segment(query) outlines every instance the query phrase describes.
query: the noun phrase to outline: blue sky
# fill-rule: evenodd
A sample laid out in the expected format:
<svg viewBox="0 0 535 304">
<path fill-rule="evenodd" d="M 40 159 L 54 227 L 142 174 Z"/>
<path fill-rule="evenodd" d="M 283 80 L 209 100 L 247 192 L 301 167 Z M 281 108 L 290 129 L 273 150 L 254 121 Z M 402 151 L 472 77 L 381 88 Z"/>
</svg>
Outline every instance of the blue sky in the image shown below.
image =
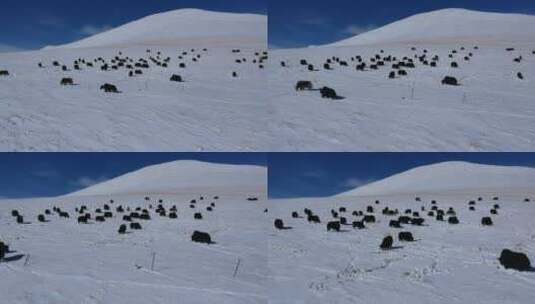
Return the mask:
<svg viewBox="0 0 535 304">
<path fill-rule="evenodd" d="M 415 14 L 445 8 L 462 8 L 486 11 L 535 14 L 535 0 L 514 0 L 510 1 L 498 0 L 367 0 L 334 0 L 324 1 L 302 0 L 269 0 L 269 43 L 271 48 L 285 48 L 324 44 L 351 37 L 363 32 L 373 29 Z"/>
<path fill-rule="evenodd" d="M 2 0 L 0 6 L 0 52 L 21 49 L 36 49 L 48 45 L 62 44 L 78 40 L 116 26 L 159 12 L 182 8 L 195 8 L 220 11 L 267 14 L 267 0 L 90 0 Z"/>
<path fill-rule="evenodd" d="M 535 167 L 535 153 L 276 153 L 268 155 L 269 168 L 268 179 L 268 189 L 270 198 L 320 197 L 334 195 L 415 167 L 440 162 L 458 160 L 485 164 L 506 165 L 514 165 Z"/>
<path fill-rule="evenodd" d="M 267 160 L 266 155 L 262 153 L 0 153 L 0 198 L 47 197 L 65 194 L 146 166 L 181 159 L 193 159 L 211 162 L 235 164 L 249 164 L 267 166 Z"/>
</svg>

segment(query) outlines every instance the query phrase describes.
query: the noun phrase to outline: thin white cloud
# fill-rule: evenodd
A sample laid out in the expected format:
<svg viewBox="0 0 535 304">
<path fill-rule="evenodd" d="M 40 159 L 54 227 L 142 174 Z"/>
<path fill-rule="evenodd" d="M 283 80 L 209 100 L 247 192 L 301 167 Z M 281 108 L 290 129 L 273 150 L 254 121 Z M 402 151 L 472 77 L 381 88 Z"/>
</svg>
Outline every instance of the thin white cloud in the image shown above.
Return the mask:
<svg viewBox="0 0 535 304">
<path fill-rule="evenodd" d="M 24 49 L 14 46 L 0 43 L 0 53 L 13 52 L 23 51 Z"/>
<path fill-rule="evenodd" d="M 321 26 L 326 25 L 330 23 L 330 20 L 327 18 L 322 16 L 318 16 L 311 15 L 307 16 L 304 16 L 298 19 L 297 21 L 302 24 L 306 25 L 317 26 Z"/>
<path fill-rule="evenodd" d="M 88 177 L 83 176 L 85 177 L 80 177 L 71 183 L 73 185 L 77 187 L 86 188 L 105 181 L 109 179 L 109 178 L 104 176 L 96 178 Z"/>
<path fill-rule="evenodd" d="M 58 177 L 59 175 L 59 173 L 57 171 L 53 170 L 37 170 L 39 171 L 34 171 L 32 174 L 37 177 L 44 178 L 51 178 Z"/>
<path fill-rule="evenodd" d="M 303 173 L 304 176 L 310 178 L 314 178 L 318 179 L 324 177 L 326 174 L 327 173 L 321 170 L 312 170 Z"/>
<path fill-rule="evenodd" d="M 349 178 L 344 181 L 343 180 L 342 186 L 345 188 L 356 188 L 370 183 L 374 181 L 373 179 L 367 179 L 353 178 Z"/>
<path fill-rule="evenodd" d="M 350 25 L 343 29 L 343 34 L 357 35 L 373 30 L 377 28 L 377 26 L 373 25 L 364 25 L 366 26 L 358 25 Z"/>
<path fill-rule="evenodd" d="M 42 26 L 57 27 L 63 27 L 64 25 L 64 23 L 62 19 L 58 17 L 49 15 L 50 16 L 44 16 L 37 20 L 37 23 Z"/>
<path fill-rule="evenodd" d="M 113 28 L 112 26 L 108 25 L 97 26 L 91 25 L 84 25 L 79 31 L 80 34 L 87 35 L 92 35 L 99 34 L 99 33 L 107 31 Z"/>
</svg>

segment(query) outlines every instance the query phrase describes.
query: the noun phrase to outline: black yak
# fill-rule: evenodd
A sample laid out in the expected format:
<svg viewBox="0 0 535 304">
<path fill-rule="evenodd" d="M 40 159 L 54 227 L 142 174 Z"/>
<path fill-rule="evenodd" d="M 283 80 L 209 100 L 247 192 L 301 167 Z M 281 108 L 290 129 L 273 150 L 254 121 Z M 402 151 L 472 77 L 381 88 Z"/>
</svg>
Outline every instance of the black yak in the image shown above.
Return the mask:
<svg viewBox="0 0 535 304">
<path fill-rule="evenodd" d="M 365 227 L 364 223 L 361 221 L 353 221 L 352 226 L 354 227 L 352 228 L 364 229 Z"/>
<path fill-rule="evenodd" d="M 275 228 L 280 229 L 278 230 L 282 230 L 285 229 L 284 224 L 282 220 L 283 219 L 275 219 L 274 224 Z"/>
<path fill-rule="evenodd" d="M 177 214 L 174 212 L 170 212 L 169 214 L 169 218 L 174 219 L 178 218 L 177 217 Z"/>
<path fill-rule="evenodd" d="M 451 224 L 459 224 L 459 221 L 457 217 L 455 216 L 450 216 L 448 219 L 448 223 Z"/>
<path fill-rule="evenodd" d="M 11 214 L 13 217 L 17 217 L 19 214 L 18 210 L 13 210 L 12 209 Z"/>
<path fill-rule="evenodd" d="M 87 217 L 85 216 L 79 216 L 77 220 L 79 224 L 82 223 L 87 223 L 88 221 Z"/>
<path fill-rule="evenodd" d="M 131 217 L 128 215 L 124 215 L 123 217 L 123 221 L 127 221 L 130 222 L 131 221 Z"/>
<path fill-rule="evenodd" d="M 525 79 L 524 78 L 523 74 L 520 72 L 517 73 L 517 78 L 519 78 L 521 80 Z"/>
<path fill-rule="evenodd" d="M 119 234 L 125 234 L 126 232 L 127 226 L 125 224 L 121 224 L 118 231 Z"/>
<path fill-rule="evenodd" d="M 142 225 L 141 227 L 140 223 L 136 222 L 132 222 L 131 224 L 130 222 L 130 229 L 136 230 L 140 230 L 142 229 Z"/>
<path fill-rule="evenodd" d="M 100 90 L 103 90 L 107 93 L 120 93 L 115 85 L 110 84 L 106 83 L 100 87 Z"/>
<path fill-rule="evenodd" d="M 293 213 L 292 211 L 292 218 L 298 218 L 299 217 L 298 213 L 294 211 Z"/>
<path fill-rule="evenodd" d="M 380 243 L 380 248 L 383 250 L 387 250 L 392 248 L 393 243 L 393 239 L 392 236 L 386 236 L 383 240 L 381 244 Z"/>
<path fill-rule="evenodd" d="M 493 225 L 492 219 L 489 217 L 483 217 L 481 220 L 481 224 L 484 226 L 489 226 Z"/>
<path fill-rule="evenodd" d="M 339 233 L 340 229 L 340 222 L 336 221 L 332 221 L 327 223 L 327 231 L 333 230 L 336 231 L 338 231 Z"/>
<path fill-rule="evenodd" d="M 342 97 L 338 96 L 335 90 L 331 88 L 327 87 L 324 87 L 320 89 L 320 93 L 322 98 L 335 99 L 342 99 Z"/>
<path fill-rule="evenodd" d="M 399 232 L 398 237 L 400 241 L 405 241 L 410 242 L 414 241 L 414 239 L 412 233 L 407 231 L 402 231 L 404 232 Z"/>
<path fill-rule="evenodd" d="M 105 217 L 103 216 L 96 216 L 95 219 L 97 222 L 105 222 Z"/>
<path fill-rule="evenodd" d="M 181 76 L 179 75 L 173 74 L 170 79 L 170 81 L 177 82 L 183 82 L 183 80 Z"/>
<path fill-rule="evenodd" d="M 0 243 L 0 262 L 5 256 L 5 255 L 8 251 L 7 247 L 1 240 Z"/>
<path fill-rule="evenodd" d="M 347 225 L 347 219 L 344 217 L 340 217 L 340 224 L 345 225 Z"/>
<path fill-rule="evenodd" d="M 444 85 L 450 85 L 455 86 L 460 85 L 455 77 L 447 76 L 440 82 Z"/>
<path fill-rule="evenodd" d="M 307 220 L 309 221 L 307 222 L 316 223 L 321 223 L 319 216 L 315 215 L 308 215 Z"/>
<path fill-rule="evenodd" d="M 402 228 L 399 221 L 393 220 L 392 219 L 389 223 L 389 227 L 396 228 Z"/>
<path fill-rule="evenodd" d="M 194 242 L 210 244 L 212 244 L 211 236 L 207 233 L 206 232 L 194 231 L 194 232 L 192 235 L 191 240 Z"/>
<path fill-rule="evenodd" d="M 295 90 L 298 91 L 307 90 L 311 90 L 313 89 L 313 85 L 312 82 L 308 81 L 298 81 L 295 87 Z"/>
<path fill-rule="evenodd" d="M 369 223 L 375 223 L 376 220 L 374 215 L 365 215 L 363 219 L 364 222 Z"/>
<path fill-rule="evenodd" d="M 409 224 L 411 220 L 411 218 L 407 216 L 401 216 L 398 218 L 398 222 L 404 224 Z"/>
<path fill-rule="evenodd" d="M 45 222 L 46 220 L 45 221 L 45 216 L 43 214 L 39 214 L 37 218 L 39 222 Z"/>
<path fill-rule="evenodd" d="M 491 214 L 496 215 L 497 215 L 497 210 L 495 209 L 491 209 L 490 212 Z"/>
<path fill-rule="evenodd" d="M 203 218 L 201 213 L 195 213 L 194 215 L 194 219 L 199 219 L 199 220 Z"/>
<path fill-rule="evenodd" d="M 526 254 L 512 251 L 508 249 L 504 249 L 501 253 L 499 260 L 501 265 L 508 269 L 514 269 L 520 271 L 527 271 L 532 269 L 531 266 L 530 261 Z"/>
<path fill-rule="evenodd" d="M 373 206 L 367 206 L 366 212 L 370 213 L 374 213 L 374 211 Z"/>
<path fill-rule="evenodd" d="M 421 218 L 417 217 L 419 218 L 415 218 L 411 219 L 411 224 L 414 225 L 418 226 L 422 226 L 425 221 L 425 219 Z"/>
<path fill-rule="evenodd" d="M 61 82 L 59 83 L 62 85 L 74 85 L 73 79 L 71 78 L 62 78 Z"/>
</svg>

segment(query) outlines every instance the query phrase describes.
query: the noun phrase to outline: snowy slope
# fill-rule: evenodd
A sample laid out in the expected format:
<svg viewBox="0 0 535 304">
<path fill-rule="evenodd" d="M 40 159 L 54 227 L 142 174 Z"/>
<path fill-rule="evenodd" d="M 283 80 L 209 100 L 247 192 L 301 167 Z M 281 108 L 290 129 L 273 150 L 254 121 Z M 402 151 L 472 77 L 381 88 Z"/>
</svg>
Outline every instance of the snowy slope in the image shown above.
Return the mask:
<svg viewBox="0 0 535 304">
<path fill-rule="evenodd" d="M 241 165 L 231 165 L 210 163 L 195 161 L 183 160 L 146 167 L 70 194 L 72 196 L 80 196 L 140 194 L 148 194 L 152 193 L 163 194 L 201 192 L 211 188 L 213 193 L 223 189 L 227 192 L 234 191 L 238 193 L 256 192 L 260 193 L 266 189 L 267 177 L 267 171 L 265 167 Z"/>
<path fill-rule="evenodd" d="M 480 193 L 461 195 L 438 194 L 422 196 L 422 203 L 414 202 L 414 196 L 378 196 L 362 198 L 313 198 L 270 201 L 270 222 L 268 267 L 269 275 L 267 289 L 272 290 L 270 302 L 275 304 L 298 303 L 336 303 L 340 304 L 363 303 L 385 304 L 394 303 L 429 303 L 433 304 L 462 303 L 530 303 L 535 295 L 535 278 L 533 272 L 519 272 L 504 269 L 498 261 L 501 250 L 505 248 L 526 253 L 533 263 L 535 259 L 535 202 L 535 193 L 518 193 L 514 195 L 503 195 L 497 191 L 500 201 L 492 201 L 490 196 L 484 195 L 482 202 L 477 202 L 475 211 L 468 211 L 467 200 L 476 200 Z M 454 207 L 461 224 L 455 225 L 437 221 L 422 211 L 419 215 L 425 219 L 424 226 L 403 225 L 402 229 L 389 228 L 389 221 L 398 217 L 383 216 L 380 211 L 386 206 L 403 212 L 407 207 L 418 212 L 423 205 L 429 211 L 432 199 L 437 200 L 437 206 L 446 210 L 450 207 Z M 365 210 L 369 204 L 375 208 L 376 224 L 366 224 L 366 229 L 360 230 L 347 226 L 342 226 L 343 232 L 326 232 L 326 222 L 334 220 L 329 210 L 347 207 L 347 213 L 340 213 L 349 223 L 363 219 L 352 215 L 353 210 Z M 292 218 L 291 213 L 296 210 L 302 217 L 304 208 L 310 209 L 321 218 L 322 224 L 308 224 L 306 217 Z M 502 206 L 492 218 L 495 226 L 481 227 L 481 217 L 490 215 L 489 211 L 496 202 Z M 398 249 L 382 252 L 378 246 L 386 235 L 392 235 Z M 411 231 L 416 242 L 400 242 L 397 235 L 401 231 Z M 280 217 L 291 230 L 276 230 L 273 226 L 273 220 Z M 532 199 L 530 203 L 522 202 L 526 196 Z M 379 205 L 372 204 L 375 199 L 381 200 Z"/>
<path fill-rule="evenodd" d="M 269 303 L 373 303 L 377 304 L 402 303 L 529 303 L 535 295 L 535 276 L 533 271 L 519 272 L 503 268 L 497 259 L 504 248 L 525 253 L 530 258 L 532 265 L 535 258 L 535 190 L 532 185 L 535 180 L 535 170 L 531 168 L 487 166 L 458 162 L 448 162 L 414 169 L 336 197 L 271 200 L 269 216 L 272 224 L 276 218 L 283 220 L 287 230 L 277 230 L 272 225 L 269 237 L 268 278 L 268 290 L 275 290 Z M 423 225 L 401 224 L 401 228 L 390 227 L 389 222 L 403 215 L 411 218 L 418 217 L 425 219 Z M 452 207 L 460 223 L 456 225 L 448 223 L 449 213 L 444 216 L 445 221 L 435 220 L 436 210 L 429 214 L 433 207 L 447 212 Z M 353 221 L 363 221 L 363 215 L 355 215 L 353 211 L 362 211 L 364 215 L 375 215 L 375 223 L 365 223 L 365 229 L 352 228 Z M 326 224 L 331 221 L 339 221 L 343 216 L 349 225 L 342 225 L 340 232 L 327 231 Z M 394 241 L 392 250 L 381 251 L 378 246 L 386 235 L 391 235 Z M 320 217 L 321 224 L 309 223 L 304 212 L 305 207 Z M 412 232 L 415 242 L 401 242 L 397 234 L 403 231 Z M 395 215 L 386 215 L 380 211 L 387 207 L 400 212 Z M 493 226 L 482 226 L 481 218 L 492 217 Z M 490 214 L 495 204 L 499 205 L 496 214 Z M 474 201 L 474 210 L 469 209 L 469 201 Z M 301 216 L 295 219 L 291 212 L 297 212 Z M 332 214 L 332 209 L 339 213 L 336 219 Z"/>
<path fill-rule="evenodd" d="M 260 189 L 261 170 L 253 167 L 203 165 L 192 162 L 179 162 L 150 167 L 87 190 L 83 194 L 60 197 L 12 200 L 0 200 L 0 240 L 10 245 L 10 252 L 0 264 L 2 303 L 24 304 L 45 303 L 114 303 L 125 304 L 158 303 L 267 303 L 266 279 L 267 273 L 266 229 L 264 216 L 266 185 Z M 133 219 L 141 224 L 142 230 L 127 229 L 127 234 L 118 234 L 119 225 L 128 224 L 122 217 L 138 207 L 148 209 L 151 220 Z M 140 189 L 155 191 L 162 190 L 166 193 L 105 194 L 103 190 L 131 192 L 132 188 L 118 186 L 122 180 Z M 209 245 L 191 242 L 191 235 L 196 230 L 209 233 L 214 243 Z M 47 222 L 37 222 L 37 215 L 56 206 L 70 214 L 70 218 L 61 218 L 54 212 L 46 216 Z M 88 224 L 78 224 L 76 210 L 84 204 L 92 217 Z M 111 207 L 112 217 L 103 222 L 96 222 L 97 208 L 104 208 L 105 203 Z M 24 224 L 17 224 L 10 213 L 14 208 L 24 216 Z M 178 183 L 196 186 L 194 194 L 184 191 L 173 193 L 177 189 L 182 190 Z M 166 216 L 160 216 L 154 211 L 160 200 L 167 212 Z M 167 217 L 173 205 L 177 207 L 177 219 Z M 120 205 L 131 209 L 121 213 L 115 209 Z M 204 216 L 201 220 L 193 219 L 198 211 Z M 247 197 L 258 197 L 260 201 L 250 202 Z M 197 201 L 192 209 L 189 203 L 193 198 Z M 206 181 L 198 180 L 202 171 Z M 132 184 L 141 181 L 143 176 L 146 184 Z M 89 191 L 100 195 L 94 196 L 86 195 Z M 215 204 L 212 211 L 207 210 L 211 203 Z M 234 189 L 239 184 L 241 192 Z M 253 180 L 245 181 L 244 176 Z"/>
<path fill-rule="evenodd" d="M 332 44 L 328 46 L 342 46 L 399 43 L 409 44 L 414 43 L 481 43 L 486 44 L 531 43 L 535 43 L 535 16 L 529 15 L 494 13 L 474 11 L 463 9 L 444 9 L 426 13 L 418 14 L 365 33 Z"/>
<path fill-rule="evenodd" d="M 487 165 L 464 162 L 445 162 L 415 168 L 349 191 L 339 194 L 340 197 L 347 196 L 364 196 L 427 193 L 442 193 L 446 192 L 461 193 L 470 193 L 491 191 L 506 192 L 510 193 L 515 191 L 520 192 L 533 189 L 535 182 L 535 168 L 499 166 Z"/>
<path fill-rule="evenodd" d="M 266 46 L 267 36 L 267 17 L 262 15 L 215 12 L 197 9 L 180 9 L 152 15 L 146 17 L 85 39 L 58 47 L 65 48 L 110 47 L 120 47 L 136 45 L 177 45 L 200 46 L 198 47 L 225 45 L 229 46 L 250 45 L 261 47 Z"/>
</svg>

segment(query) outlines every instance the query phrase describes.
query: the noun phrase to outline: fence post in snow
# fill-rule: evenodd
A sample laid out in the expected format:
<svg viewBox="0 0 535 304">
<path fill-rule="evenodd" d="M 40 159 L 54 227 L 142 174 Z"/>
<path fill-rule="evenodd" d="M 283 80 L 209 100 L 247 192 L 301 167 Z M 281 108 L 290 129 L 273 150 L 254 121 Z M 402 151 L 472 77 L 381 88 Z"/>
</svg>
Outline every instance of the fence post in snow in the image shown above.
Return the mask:
<svg viewBox="0 0 535 304">
<path fill-rule="evenodd" d="M 239 266 L 240 266 L 241 260 L 239 257 L 233 274 L 233 277 L 236 277 Z"/>
<path fill-rule="evenodd" d="M 154 266 L 156 253 L 154 251 L 152 254 L 151 270 L 152 271 L 154 270 Z"/>
<path fill-rule="evenodd" d="M 27 254 L 26 257 L 25 261 L 23 266 L 27 266 L 29 262 L 30 256 L 30 254 Z"/>
</svg>

